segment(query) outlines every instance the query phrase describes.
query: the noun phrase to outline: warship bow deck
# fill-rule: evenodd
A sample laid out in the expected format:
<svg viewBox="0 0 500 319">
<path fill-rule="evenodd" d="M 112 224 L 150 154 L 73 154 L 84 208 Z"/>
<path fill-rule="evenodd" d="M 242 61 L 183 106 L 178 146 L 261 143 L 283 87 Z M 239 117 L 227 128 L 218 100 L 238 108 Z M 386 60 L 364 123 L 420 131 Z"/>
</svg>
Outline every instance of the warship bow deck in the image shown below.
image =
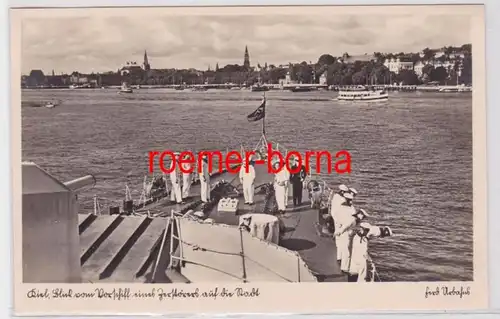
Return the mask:
<svg viewBox="0 0 500 319">
<path fill-rule="evenodd" d="M 86 282 L 189 282 L 187 278 L 167 267 L 171 261 L 169 248 L 172 243 L 170 217 L 160 217 L 111 215 L 81 215 L 79 217 L 79 226 L 81 253 L 82 276 Z M 319 282 L 346 281 L 346 276 L 341 273 L 336 258 L 336 249 L 333 237 L 321 237 L 315 225 L 318 217 L 318 211 L 310 208 L 307 192 L 304 188 L 303 201 L 301 207 L 293 207 L 289 198 L 286 213 L 280 217 L 285 227 L 285 231 L 279 245 L 298 253 Z M 265 214 L 265 194 L 259 193 L 260 186 L 273 181 L 274 175 L 267 172 L 267 165 L 255 165 L 256 172 L 254 205 L 245 205 L 240 194 L 237 213 L 218 212 L 216 204 L 211 208 L 206 217 L 211 218 L 216 224 L 238 225 L 240 216 L 248 213 Z M 189 208 L 195 211 L 202 209 L 199 200 L 199 183 L 191 188 L 191 200 L 182 205 L 174 204 L 164 200 L 146 206 L 144 210 L 158 210 L 164 212 L 165 216 L 170 215 L 171 210 L 186 212 Z M 240 181 L 237 174 L 224 172 L 210 178 L 213 186 L 217 181 L 224 180 L 241 191 Z M 292 193 L 290 188 L 289 197 Z"/>
</svg>

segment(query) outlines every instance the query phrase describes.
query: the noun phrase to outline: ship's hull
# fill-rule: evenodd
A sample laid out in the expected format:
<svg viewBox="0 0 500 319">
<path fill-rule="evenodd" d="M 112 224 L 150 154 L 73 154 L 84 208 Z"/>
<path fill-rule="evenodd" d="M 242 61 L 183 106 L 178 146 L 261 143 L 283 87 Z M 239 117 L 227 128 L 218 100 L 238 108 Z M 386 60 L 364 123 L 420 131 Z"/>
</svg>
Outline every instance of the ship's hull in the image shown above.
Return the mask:
<svg viewBox="0 0 500 319">
<path fill-rule="evenodd" d="M 251 90 L 253 92 L 262 92 L 269 91 L 269 88 L 267 87 L 252 87 Z"/>
<path fill-rule="evenodd" d="M 315 89 L 317 88 L 307 87 L 297 87 L 295 88 L 291 88 L 290 91 L 293 92 L 309 92 L 317 90 Z"/>
</svg>

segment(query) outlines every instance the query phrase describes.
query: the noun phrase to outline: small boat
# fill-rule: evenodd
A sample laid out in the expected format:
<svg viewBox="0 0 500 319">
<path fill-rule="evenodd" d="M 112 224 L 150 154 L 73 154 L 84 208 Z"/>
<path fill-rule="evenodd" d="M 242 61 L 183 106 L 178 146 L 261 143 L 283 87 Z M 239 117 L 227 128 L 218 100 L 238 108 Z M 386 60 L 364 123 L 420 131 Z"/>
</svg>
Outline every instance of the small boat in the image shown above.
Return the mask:
<svg viewBox="0 0 500 319">
<path fill-rule="evenodd" d="M 46 103 L 45 106 L 47 108 L 55 108 L 56 104 L 54 103 L 48 102 L 50 103 Z"/>
<path fill-rule="evenodd" d="M 208 89 L 207 87 L 203 86 L 194 86 L 190 89 L 193 91 L 207 91 Z"/>
<path fill-rule="evenodd" d="M 120 90 L 118 93 L 133 93 L 133 92 L 132 88 L 128 86 L 126 82 L 123 82 Z"/>
<path fill-rule="evenodd" d="M 289 90 L 292 92 L 309 92 L 317 90 L 317 88 L 316 87 L 308 86 L 295 86 L 297 87 L 293 87 Z"/>
<path fill-rule="evenodd" d="M 338 92 L 337 100 L 348 101 L 379 101 L 388 99 L 388 93 L 384 90 L 371 90 L 366 89 L 362 90 L 342 91 Z"/>
<path fill-rule="evenodd" d="M 445 93 L 459 93 L 472 92 L 472 88 L 471 87 L 463 86 L 443 86 L 438 89 L 438 92 Z"/>
<path fill-rule="evenodd" d="M 269 87 L 259 84 L 256 84 L 251 87 L 251 91 L 254 92 L 262 92 L 269 91 Z"/>
</svg>

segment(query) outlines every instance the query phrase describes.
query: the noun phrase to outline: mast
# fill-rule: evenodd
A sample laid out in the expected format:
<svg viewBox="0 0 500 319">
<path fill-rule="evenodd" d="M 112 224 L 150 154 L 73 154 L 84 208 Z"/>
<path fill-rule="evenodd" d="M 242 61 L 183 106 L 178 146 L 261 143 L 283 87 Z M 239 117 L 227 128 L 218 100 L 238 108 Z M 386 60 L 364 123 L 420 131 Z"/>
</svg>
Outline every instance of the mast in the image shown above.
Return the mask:
<svg viewBox="0 0 500 319">
<path fill-rule="evenodd" d="M 265 140 L 265 115 L 262 121 L 262 134 Z M 265 91 L 264 90 L 263 95 L 264 103 L 268 103 L 266 101 Z M 264 107 L 265 109 L 267 105 L 265 105 Z"/>
</svg>

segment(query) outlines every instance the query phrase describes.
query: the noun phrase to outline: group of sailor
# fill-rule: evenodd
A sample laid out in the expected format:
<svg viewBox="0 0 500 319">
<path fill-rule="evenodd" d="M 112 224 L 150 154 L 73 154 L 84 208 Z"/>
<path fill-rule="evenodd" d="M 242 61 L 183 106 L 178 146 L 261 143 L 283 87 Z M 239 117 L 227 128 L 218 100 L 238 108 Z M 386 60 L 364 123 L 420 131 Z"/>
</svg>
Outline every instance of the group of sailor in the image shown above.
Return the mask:
<svg viewBox="0 0 500 319">
<path fill-rule="evenodd" d="M 368 239 L 371 238 L 391 236 L 393 231 L 388 227 L 379 227 L 371 225 L 363 220 L 370 216 L 364 209 L 355 209 L 353 202 L 358 193 L 355 188 L 350 188 L 345 185 L 340 185 L 339 190 L 330 197 L 330 214 L 335 227 L 334 233 L 337 250 L 337 259 L 340 265 L 341 271 L 348 274 L 349 281 L 356 281 L 361 282 L 366 281 L 367 277 L 368 265 L 370 258 L 368 254 Z"/>
<path fill-rule="evenodd" d="M 175 163 L 173 159 L 170 168 L 173 171 L 169 174 L 172 187 L 171 194 L 171 201 L 175 202 L 178 204 L 184 204 L 184 201 L 190 197 L 190 191 L 193 180 L 193 175 L 195 171 L 194 165 L 190 163 L 180 163 L 179 153 L 174 153 L 175 157 Z M 210 201 L 210 174 L 208 164 L 208 160 L 206 156 L 202 156 L 201 169 L 199 172 L 201 201 L 205 202 L 205 203 Z M 181 164 L 183 170 L 181 172 Z M 175 168 L 171 167 L 175 165 Z"/>
</svg>

